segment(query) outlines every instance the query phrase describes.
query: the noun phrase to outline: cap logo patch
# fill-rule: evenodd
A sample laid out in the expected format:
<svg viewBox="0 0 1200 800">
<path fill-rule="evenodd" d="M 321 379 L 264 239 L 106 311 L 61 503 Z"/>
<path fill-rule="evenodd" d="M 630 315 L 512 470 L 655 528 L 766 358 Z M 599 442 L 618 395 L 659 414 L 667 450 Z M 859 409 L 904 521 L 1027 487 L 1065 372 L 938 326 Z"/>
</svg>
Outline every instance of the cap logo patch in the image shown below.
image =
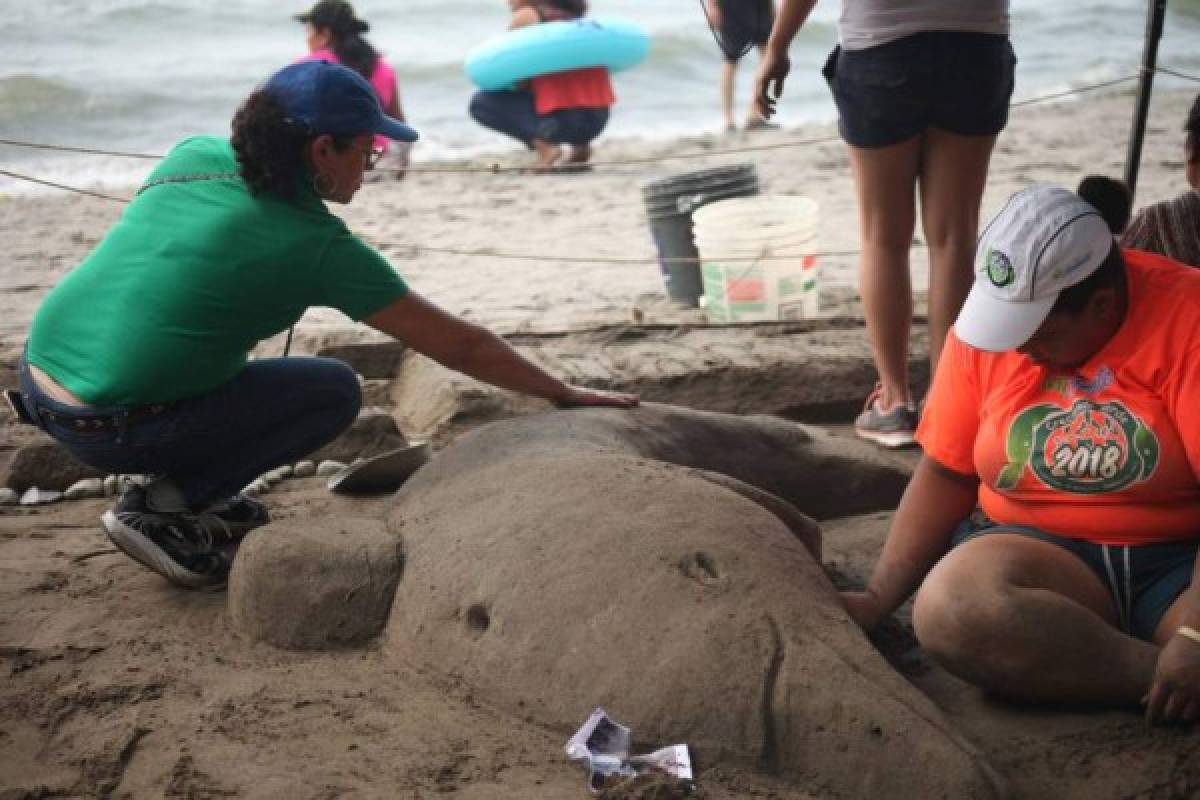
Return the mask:
<svg viewBox="0 0 1200 800">
<path fill-rule="evenodd" d="M 999 288 L 1007 286 L 1013 283 L 1015 279 L 1015 271 L 1008 257 L 1001 251 L 989 249 L 986 261 L 986 269 L 988 278 L 994 286 Z"/>
</svg>

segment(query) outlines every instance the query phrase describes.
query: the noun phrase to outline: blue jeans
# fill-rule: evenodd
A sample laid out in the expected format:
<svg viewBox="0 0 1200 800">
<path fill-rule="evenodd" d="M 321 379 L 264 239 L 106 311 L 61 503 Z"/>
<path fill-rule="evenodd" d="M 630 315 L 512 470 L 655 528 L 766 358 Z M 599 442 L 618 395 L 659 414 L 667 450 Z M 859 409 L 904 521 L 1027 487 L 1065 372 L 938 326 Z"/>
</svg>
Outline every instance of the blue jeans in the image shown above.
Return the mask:
<svg viewBox="0 0 1200 800">
<path fill-rule="evenodd" d="M 534 139 L 561 144 L 585 145 L 600 135 L 608 122 L 609 108 L 581 108 L 563 109 L 543 115 L 536 113 L 532 91 L 478 91 L 472 98 L 469 108 L 471 116 L 482 125 L 515 138 L 530 147 Z"/>
<path fill-rule="evenodd" d="M 322 358 L 294 357 L 252 360 L 236 377 L 211 392 L 158 407 L 140 408 L 70 406 L 50 398 L 37 387 L 23 358 L 19 362 L 19 384 L 23 403 L 41 428 L 82 462 L 110 473 L 159 475 L 169 478 L 182 492 L 193 511 L 233 495 L 264 472 L 307 455 L 337 436 L 355 420 L 361 405 L 361 393 L 355 372 L 343 362 Z M 100 430 L 88 430 L 87 422 L 98 419 L 116 421 Z"/>
</svg>

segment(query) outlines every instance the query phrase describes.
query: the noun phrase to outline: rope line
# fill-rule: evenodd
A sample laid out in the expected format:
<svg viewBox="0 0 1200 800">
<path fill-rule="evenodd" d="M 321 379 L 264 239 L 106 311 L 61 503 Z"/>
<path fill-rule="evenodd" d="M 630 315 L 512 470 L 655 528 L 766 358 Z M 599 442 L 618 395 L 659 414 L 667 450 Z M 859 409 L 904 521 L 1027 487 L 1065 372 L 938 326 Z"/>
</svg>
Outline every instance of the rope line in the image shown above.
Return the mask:
<svg viewBox="0 0 1200 800">
<path fill-rule="evenodd" d="M 671 264 L 676 263 L 697 263 L 698 259 L 686 257 L 608 257 L 554 256 L 436 247 L 410 243 L 375 243 L 379 249 L 408 250 L 415 254 L 421 252 L 461 256 L 488 257 L 507 260 L 548 261 L 567 263 L 586 263 L 639 265 L 653 263 Z M 751 263 L 765 261 L 795 260 L 798 255 L 769 255 L 755 256 L 709 257 L 714 261 L 737 263 Z M 804 252 L 799 255 L 827 258 L 856 256 L 862 253 L 861 249 L 851 250 Z M 914 243 L 912 247 L 921 248 L 926 247 L 925 243 Z"/>
<path fill-rule="evenodd" d="M 695 263 L 697 259 L 672 257 L 600 257 L 558 256 L 447 248 L 410 243 L 377 243 L 376 247 L 411 251 L 414 255 L 421 252 L 436 254 L 513 260 L 603 264 Z M 705 152 L 617 160 L 594 164 L 593 166 L 626 166 L 689 158 L 708 157 L 748 152 L 755 152 L 838 141 L 839 136 L 825 136 L 807 139 Z M 0 138 L 1 145 L 66 152 L 147 159 L 162 158 L 154 155 L 45 144 Z M 1011 103 L 1012 108 L 1027 106 L 1110 87 L 1138 79 L 1137 74 Z M 24 181 L 79 194 L 127 204 L 130 199 L 50 181 L 6 170 L 0 170 L 0 175 L 16 180 Z M 498 164 L 486 166 L 444 167 L 409 167 L 408 172 L 528 172 L 528 167 L 504 167 Z M 794 259 L 796 255 L 784 256 L 763 255 L 713 258 L 723 262 L 751 262 Z M 862 249 L 827 251 L 804 254 L 825 258 L 853 257 L 862 254 Z M 1165 67 L 1157 67 L 1153 70 L 1199 83 L 1200 78 Z M 925 243 L 915 243 L 912 247 L 925 248 Z M 395 168 L 380 171 L 406 171 Z"/>
<path fill-rule="evenodd" d="M 804 139 L 695 152 L 591 162 L 588 167 L 613 167 L 636 166 L 678 160 L 716 157 L 830 143 L 840 141 L 840 135 L 829 135 Z M 527 166 L 507 166 L 497 163 L 474 165 L 444 166 L 420 165 L 404 167 L 379 167 L 375 171 L 391 173 L 477 173 L 500 174 L 507 173 L 528 174 L 532 170 Z M 61 152 L 152 160 L 161 159 L 163 155 L 134 152 L 105 150 L 0 138 L 0 145 Z M 1009 108 L 1020 108 L 1107 88 L 1139 79 L 1136 74 L 1039 96 L 1011 103 Z M 1200 77 L 1159 65 L 1153 71 L 1200 83 Z M 548 172 L 569 172 L 576 168 L 571 165 L 562 165 Z"/>
<path fill-rule="evenodd" d="M 124 203 L 128 203 L 129 199 L 75 187 L 4 170 L 0 170 L 0 174 L 13 179 L 42 185 L 80 194 Z"/>
<path fill-rule="evenodd" d="M 1200 83 L 1200 76 L 1198 76 L 1163 67 L 1157 67 L 1154 71 L 1159 72 L 1190 81 Z"/>
</svg>

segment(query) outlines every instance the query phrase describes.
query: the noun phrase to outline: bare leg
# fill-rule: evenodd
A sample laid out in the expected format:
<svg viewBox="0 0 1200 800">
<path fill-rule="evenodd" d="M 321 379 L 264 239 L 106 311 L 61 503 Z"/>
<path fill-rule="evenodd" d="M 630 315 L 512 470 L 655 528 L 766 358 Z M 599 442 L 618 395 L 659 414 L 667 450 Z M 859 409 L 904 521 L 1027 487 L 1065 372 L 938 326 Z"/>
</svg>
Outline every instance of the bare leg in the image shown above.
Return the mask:
<svg viewBox="0 0 1200 800">
<path fill-rule="evenodd" d="M 947 332 L 956 319 L 973 281 L 973 260 L 978 228 L 979 210 L 995 136 L 962 136 L 931 128 L 924 134 L 919 181 L 922 223 L 929 250 L 930 268 L 928 306 L 929 355 L 932 374 L 936 366 Z"/>
<path fill-rule="evenodd" d="M 1159 648 L 1119 632 L 1109 594 L 1102 581 L 1075 556 L 1056 545 L 1015 534 L 992 533 L 954 548 L 928 575 L 914 604 L 914 623 L 921 645 L 952 674 L 988 690 L 1011 698 L 1038 701 L 1136 706 L 1147 690 L 1153 675 Z"/>
<path fill-rule="evenodd" d="M 734 104 L 735 76 L 737 64 L 733 62 L 723 61 L 721 70 L 720 83 L 720 88 L 723 118 L 726 131 L 732 131 L 736 129 L 733 110 Z"/>
<path fill-rule="evenodd" d="M 860 269 L 860 287 L 869 338 L 883 389 L 877 405 L 883 410 L 911 402 L 907 377 L 908 342 L 912 315 L 911 285 L 909 271 L 909 254 L 915 222 L 915 185 L 920 164 L 922 137 L 918 136 L 892 146 L 868 149 L 848 147 L 856 188 L 863 253 Z"/>
</svg>

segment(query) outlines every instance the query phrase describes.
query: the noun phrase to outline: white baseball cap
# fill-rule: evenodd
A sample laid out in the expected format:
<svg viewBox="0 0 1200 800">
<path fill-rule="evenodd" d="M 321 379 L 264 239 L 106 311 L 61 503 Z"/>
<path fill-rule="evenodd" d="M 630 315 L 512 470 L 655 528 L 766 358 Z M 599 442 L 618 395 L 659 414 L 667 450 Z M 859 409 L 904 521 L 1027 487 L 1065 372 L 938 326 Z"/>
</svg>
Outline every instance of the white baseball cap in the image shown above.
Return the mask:
<svg viewBox="0 0 1200 800">
<path fill-rule="evenodd" d="M 976 349 L 995 352 L 1012 350 L 1026 343 L 1045 320 L 1061 291 L 1085 280 L 1105 261 L 1115 243 L 1113 233 L 1098 211 L 1075 193 L 1059 187 L 1037 184 L 1014 194 L 980 235 L 975 257 L 975 282 L 954 326 L 958 337 Z"/>
</svg>

